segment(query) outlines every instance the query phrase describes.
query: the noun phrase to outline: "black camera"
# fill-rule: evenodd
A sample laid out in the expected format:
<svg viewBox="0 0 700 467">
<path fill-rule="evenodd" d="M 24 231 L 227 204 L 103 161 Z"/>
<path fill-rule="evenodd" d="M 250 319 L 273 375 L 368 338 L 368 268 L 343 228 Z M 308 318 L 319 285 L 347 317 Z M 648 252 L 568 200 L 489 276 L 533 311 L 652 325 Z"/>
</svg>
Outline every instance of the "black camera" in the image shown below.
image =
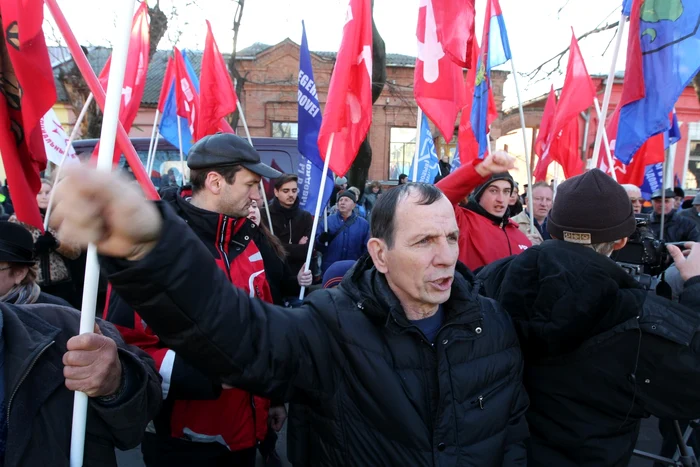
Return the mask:
<svg viewBox="0 0 700 467">
<path fill-rule="evenodd" d="M 654 277 L 662 273 L 670 263 L 670 256 L 666 247 L 666 243 L 657 239 L 649 226 L 649 216 L 644 214 L 635 214 L 636 230 L 629 238 L 624 248 L 613 252 L 611 258 L 643 285 L 648 288 L 653 287 Z"/>
</svg>

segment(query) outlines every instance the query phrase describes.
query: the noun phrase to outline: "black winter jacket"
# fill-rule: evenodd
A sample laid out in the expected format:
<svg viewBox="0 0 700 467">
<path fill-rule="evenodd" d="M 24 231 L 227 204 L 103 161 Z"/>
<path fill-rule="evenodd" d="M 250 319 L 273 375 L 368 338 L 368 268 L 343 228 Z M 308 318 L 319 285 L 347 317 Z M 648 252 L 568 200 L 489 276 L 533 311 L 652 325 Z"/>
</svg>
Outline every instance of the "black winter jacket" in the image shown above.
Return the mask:
<svg viewBox="0 0 700 467">
<path fill-rule="evenodd" d="M 0 311 L 3 320 L 2 333 L 4 342 L 5 404 L 9 415 L 7 445 L 4 467 L 68 466 L 69 461 L 72 415 L 74 393 L 66 388 L 62 360 L 68 340 L 78 333 L 80 316 L 76 310 L 51 304 L 19 305 L 0 303 Z M 124 373 L 131 380 L 127 385 L 132 389 L 124 397 L 106 405 L 93 398 L 89 398 L 84 466 L 116 466 L 115 447 L 124 450 L 134 448 L 139 444 L 148 423 L 158 411 L 161 401 L 160 379 L 151 358 L 137 348 L 125 345 L 118 333 L 111 324 L 98 320 L 102 333 L 116 342 Z M 42 299 L 53 299 L 44 295 Z"/>
<path fill-rule="evenodd" d="M 471 275 L 463 266 L 456 275 L 450 300 L 444 304 L 446 321 L 432 346 L 419 329 L 408 320 L 384 278 L 365 256 L 337 289 L 313 292 L 301 308 L 290 310 L 263 303 L 232 287 L 191 232 L 166 206 L 159 204 L 164 216 L 163 235 L 156 248 L 140 262 L 101 258 L 115 289 L 128 301 L 158 334 L 165 343 L 226 383 L 278 400 L 300 402 L 308 406 L 312 444 L 310 464 L 316 466 L 494 466 L 524 465 L 523 440 L 528 436 L 524 415 L 528 401 L 521 382 L 521 358 L 516 335 L 509 318 L 494 302 L 478 295 Z"/>
<path fill-rule="evenodd" d="M 700 242 L 700 230 L 691 219 L 684 216 L 680 216 L 676 210 L 666 215 L 664 223 L 664 240 L 668 242 L 678 242 L 683 241 Z M 655 234 L 656 238 L 660 238 L 661 226 L 661 217 L 655 213 L 651 213 L 649 226 Z"/>
<path fill-rule="evenodd" d="M 299 207 L 300 200 L 298 198 L 292 208 L 286 208 L 280 205 L 276 198 L 270 205 L 270 215 L 272 220 L 273 234 L 280 240 L 288 254 L 287 261 L 294 274 L 298 273 L 306 259 L 308 248 L 311 242 L 311 234 L 313 222 L 313 216 L 308 212 Z M 261 220 L 269 227 L 267 214 L 263 208 L 261 211 Z M 299 240 L 306 235 L 309 241 L 305 244 L 299 244 Z"/>
<path fill-rule="evenodd" d="M 478 275 L 487 295 L 495 298 L 510 313 L 519 335 L 525 361 L 524 382 L 531 401 L 527 417 L 531 433 L 528 465 L 537 467 L 600 466 L 627 466 L 636 442 L 641 419 L 652 414 L 660 418 L 672 419 L 700 417 L 700 314 L 700 277 L 687 281 L 680 304 L 655 296 L 645 290 L 610 259 L 585 247 L 560 241 L 547 241 L 514 257 L 505 259 L 485 267 Z"/>
</svg>

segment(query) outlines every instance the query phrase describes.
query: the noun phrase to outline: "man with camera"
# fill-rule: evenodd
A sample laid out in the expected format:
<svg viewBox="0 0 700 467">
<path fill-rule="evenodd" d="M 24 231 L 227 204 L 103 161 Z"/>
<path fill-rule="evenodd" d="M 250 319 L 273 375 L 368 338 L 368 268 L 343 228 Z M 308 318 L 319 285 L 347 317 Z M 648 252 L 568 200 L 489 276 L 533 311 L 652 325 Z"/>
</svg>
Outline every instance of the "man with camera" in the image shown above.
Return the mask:
<svg viewBox="0 0 700 467">
<path fill-rule="evenodd" d="M 671 189 L 667 189 L 665 195 L 665 201 L 661 188 L 652 194 L 652 203 L 654 212 L 650 215 L 650 221 L 649 225 L 655 234 L 656 238 L 660 238 L 661 228 L 661 217 L 664 216 L 664 235 L 663 240 L 670 242 L 682 242 L 687 241 L 700 242 L 700 231 L 690 219 L 679 215 L 675 208 L 675 192 Z"/>
<path fill-rule="evenodd" d="M 700 244 L 687 244 L 687 257 L 676 246 L 667 246 L 685 283 L 679 303 L 661 298 L 646 290 L 609 257 L 612 252 L 623 248 L 636 226 L 632 206 L 623 188 L 602 172 L 596 169 L 561 184 L 548 219 L 548 229 L 554 240 L 488 266 L 479 274 L 486 295 L 496 299 L 511 316 L 519 336 L 525 362 L 524 383 L 531 399 L 527 417 L 531 433 L 528 449 L 528 466 L 627 466 L 637 439 L 641 419 L 653 415 L 664 419 L 700 418 L 700 396 L 697 392 L 700 372 L 700 313 Z"/>
</svg>

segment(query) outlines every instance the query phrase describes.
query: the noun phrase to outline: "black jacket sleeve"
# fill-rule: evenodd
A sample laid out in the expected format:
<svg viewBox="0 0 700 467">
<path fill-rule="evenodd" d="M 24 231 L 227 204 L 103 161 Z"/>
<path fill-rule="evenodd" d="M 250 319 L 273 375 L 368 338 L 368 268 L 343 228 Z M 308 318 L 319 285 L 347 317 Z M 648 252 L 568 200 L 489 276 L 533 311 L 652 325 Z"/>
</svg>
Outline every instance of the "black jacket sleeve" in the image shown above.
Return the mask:
<svg viewBox="0 0 700 467">
<path fill-rule="evenodd" d="M 700 278 L 694 278 L 685 283 L 680 305 L 659 297 L 651 297 L 645 305 L 645 310 L 655 308 L 659 311 L 655 316 L 663 316 L 663 319 L 652 319 L 645 323 L 639 323 L 643 331 L 640 339 L 639 362 L 636 379 L 639 396 L 645 409 L 657 417 L 667 419 L 691 419 L 700 418 L 700 398 L 696 390 L 700 385 Z"/>
<path fill-rule="evenodd" d="M 333 347 L 328 330 L 317 311 L 308 304 L 298 309 L 288 309 L 271 305 L 250 297 L 232 286 L 199 239 L 166 205 L 158 202 L 164 221 L 161 239 L 155 249 L 143 260 L 136 262 L 102 258 L 102 264 L 114 288 L 143 318 L 166 345 L 176 351 L 188 362 L 197 362 L 199 368 L 224 383 L 276 400 L 290 400 L 297 391 L 318 395 L 332 393 L 334 384 Z"/>
<path fill-rule="evenodd" d="M 108 427 L 111 440 L 117 448 L 123 450 L 135 448 L 140 442 L 147 425 L 155 416 L 160 408 L 162 399 L 159 375 L 155 368 L 155 364 L 148 354 L 135 347 L 125 344 L 118 332 L 110 323 L 97 319 L 102 334 L 114 340 L 117 345 L 119 357 L 123 368 L 123 378 L 130 378 L 123 394 L 111 403 L 101 403 L 98 397 L 89 399 L 91 409 L 104 423 Z M 89 432 L 91 425 L 88 421 L 87 428 Z"/>
</svg>

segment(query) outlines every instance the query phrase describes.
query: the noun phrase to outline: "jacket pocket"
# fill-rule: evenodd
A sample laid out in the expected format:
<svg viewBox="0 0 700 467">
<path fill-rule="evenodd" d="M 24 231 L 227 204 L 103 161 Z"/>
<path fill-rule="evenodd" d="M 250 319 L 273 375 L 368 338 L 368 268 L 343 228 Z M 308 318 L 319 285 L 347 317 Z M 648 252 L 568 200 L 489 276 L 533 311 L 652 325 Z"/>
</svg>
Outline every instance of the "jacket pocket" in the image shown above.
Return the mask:
<svg viewBox="0 0 700 467">
<path fill-rule="evenodd" d="M 474 399 L 470 403 L 471 408 L 479 408 L 480 410 L 484 410 L 486 406 L 487 401 L 495 394 L 506 386 L 511 383 L 511 377 L 506 377 L 493 387 L 487 390 L 482 392 Z"/>
</svg>

